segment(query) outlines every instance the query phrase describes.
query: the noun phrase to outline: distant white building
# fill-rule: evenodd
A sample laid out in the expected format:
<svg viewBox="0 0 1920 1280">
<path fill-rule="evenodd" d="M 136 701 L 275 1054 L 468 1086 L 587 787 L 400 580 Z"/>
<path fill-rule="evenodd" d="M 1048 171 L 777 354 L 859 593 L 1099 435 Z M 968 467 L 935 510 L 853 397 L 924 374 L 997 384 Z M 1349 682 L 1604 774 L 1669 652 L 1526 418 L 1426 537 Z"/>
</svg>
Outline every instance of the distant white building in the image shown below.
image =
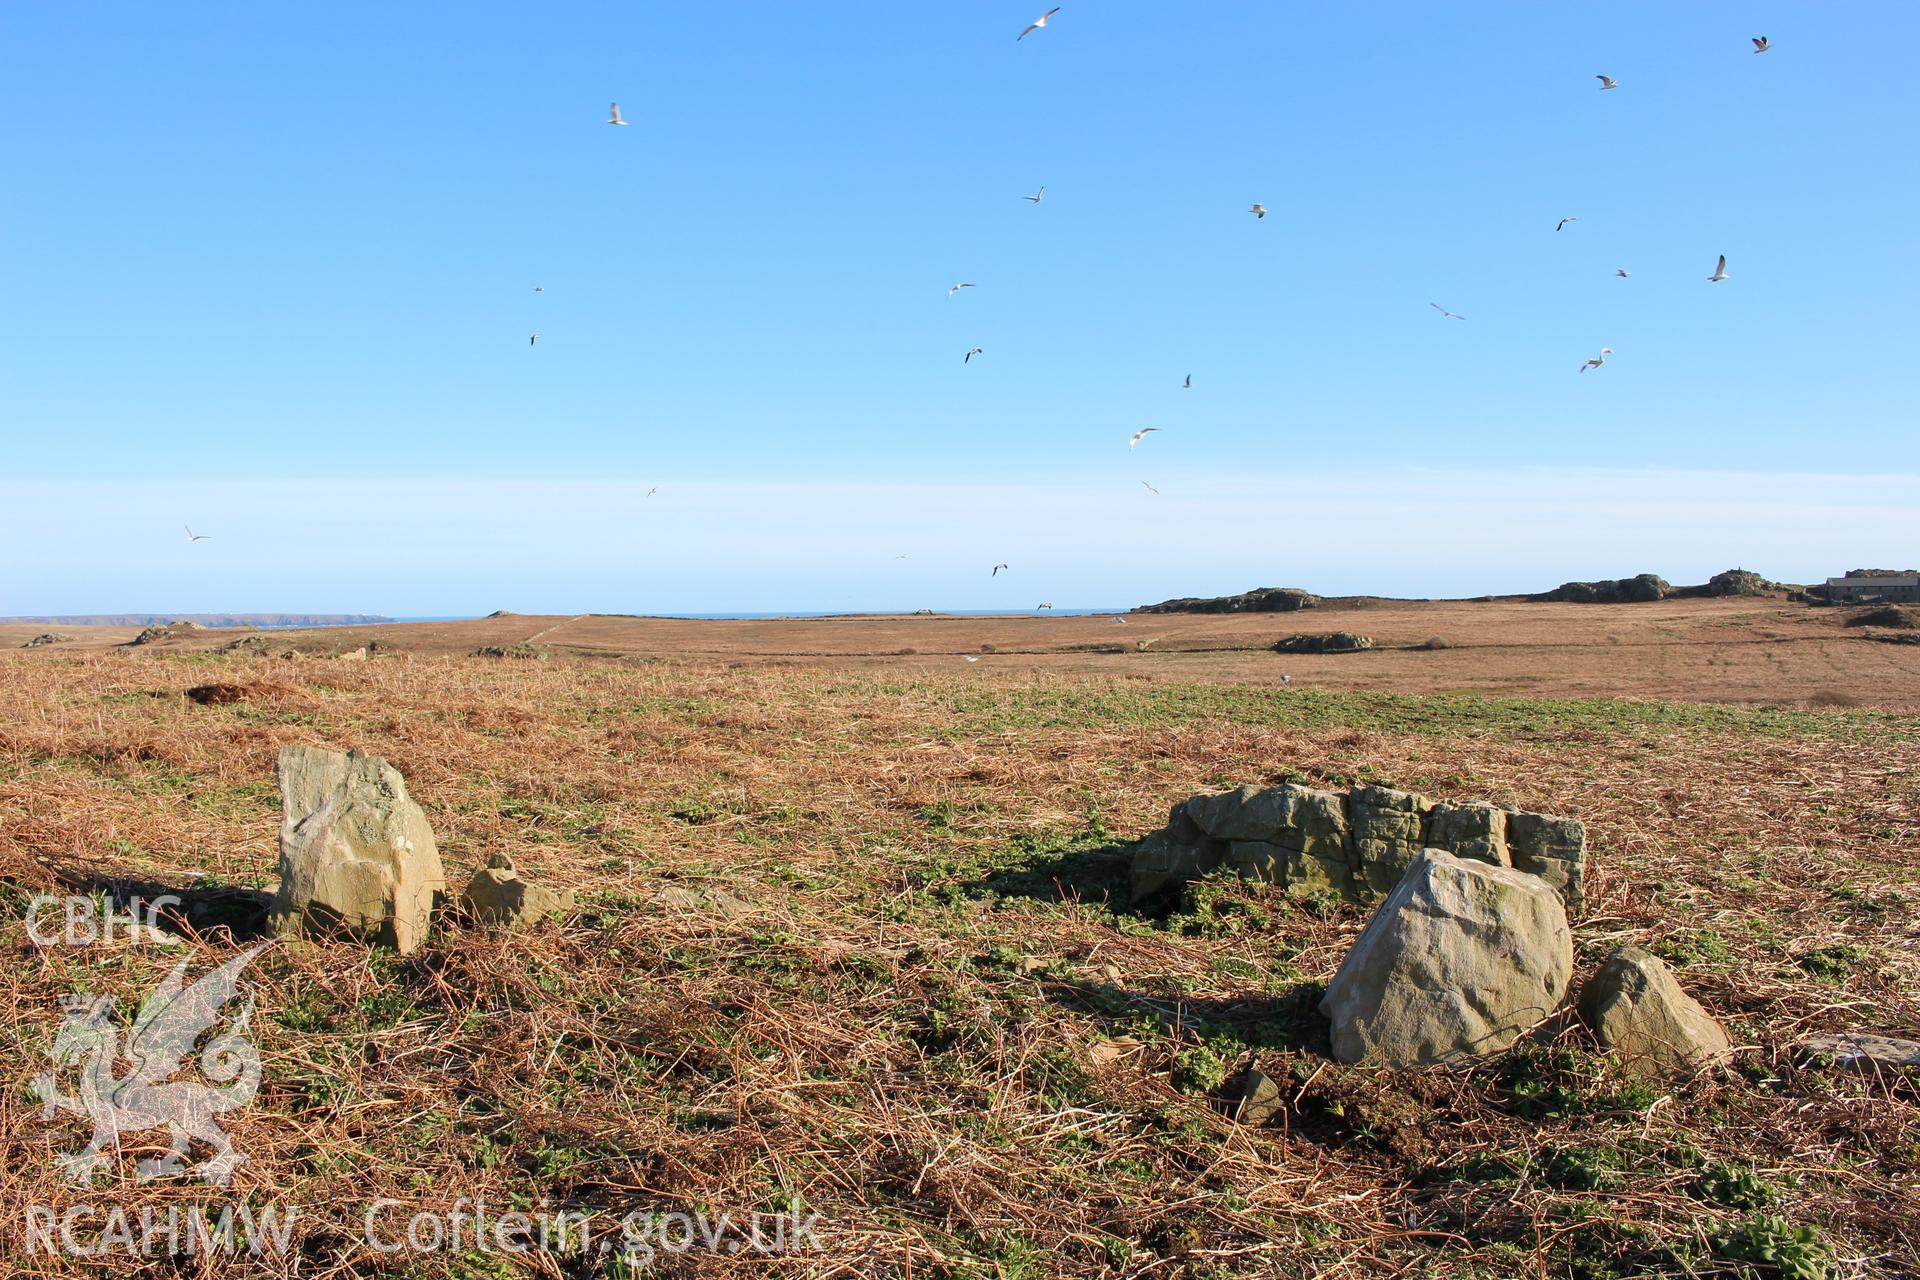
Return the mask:
<svg viewBox="0 0 1920 1280">
<path fill-rule="evenodd" d="M 1920 602 L 1920 574 L 1831 577 L 1826 581 L 1826 592 L 1829 599 L 1838 602 L 1885 601 L 1890 602 Z"/>
</svg>

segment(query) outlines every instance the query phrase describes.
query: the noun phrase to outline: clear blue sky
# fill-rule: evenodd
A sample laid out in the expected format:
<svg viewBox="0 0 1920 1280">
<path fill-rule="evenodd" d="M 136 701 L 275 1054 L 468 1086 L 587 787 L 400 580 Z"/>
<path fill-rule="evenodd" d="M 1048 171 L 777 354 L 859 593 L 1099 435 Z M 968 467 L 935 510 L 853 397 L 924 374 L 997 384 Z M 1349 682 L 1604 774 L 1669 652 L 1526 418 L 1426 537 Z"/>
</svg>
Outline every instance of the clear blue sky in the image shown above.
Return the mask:
<svg viewBox="0 0 1920 1280">
<path fill-rule="evenodd" d="M 1679 580 L 1739 563 L 1786 578 L 1920 559 L 1914 394 L 1919 6 L 1909 3 L 1350 4 L 1067 2 L 1048 29 L 1015 43 L 1040 0 L 906 0 L 896 5 L 422 3 L 136 5 L 15 0 L 0 10 L 5 342 L 0 344 L 0 506 L 17 514 L 0 561 L 0 611 L 332 609 L 409 613 L 1113 604 L 1265 584 L 1430 595 L 1544 587 L 1563 578 L 1655 570 Z M 1599 372 L 1575 372 L 1603 344 L 1617 352 Z M 616 98 L 631 127 L 601 124 Z M 1733 279 L 1705 283 L 1723 251 Z"/>
</svg>

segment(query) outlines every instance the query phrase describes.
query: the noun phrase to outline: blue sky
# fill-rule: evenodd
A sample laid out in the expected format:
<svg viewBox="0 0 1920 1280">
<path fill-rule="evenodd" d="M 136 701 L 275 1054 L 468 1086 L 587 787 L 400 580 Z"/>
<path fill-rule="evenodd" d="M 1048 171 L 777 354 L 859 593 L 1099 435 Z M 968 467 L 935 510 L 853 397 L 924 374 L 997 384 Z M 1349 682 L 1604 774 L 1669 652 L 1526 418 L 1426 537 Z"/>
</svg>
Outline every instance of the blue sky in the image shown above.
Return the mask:
<svg viewBox="0 0 1920 1280">
<path fill-rule="evenodd" d="M 1648 570 L 1691 579 L 1738 562 L 1789 579 L 1915 559 L 1915 167 L 1910 160 L 1920 8 L 1906 3 L 1365 5 L 1068 3 L 1045 32 L 1013 40 L 1044 5 L 1026 0 L 916 0 L 898 5 L 410 4 L 15 4 L 0 9 L 7 193 L 0 210 L 6 341 L 0 344 L 0 503 L 21 517 L 0 558 L 0 614 L 92 610 L 680 610 L 1104 605 L 1265 585 L 1420 594 L 1476 593 Z M 1574 371 L 1603 344 L 1617 353 L 1595 374 Z M 600 124 L 616 97 L 632 126 Z M 1723 251 L 1733 279 L 1704 282 Z"/>
</svg>

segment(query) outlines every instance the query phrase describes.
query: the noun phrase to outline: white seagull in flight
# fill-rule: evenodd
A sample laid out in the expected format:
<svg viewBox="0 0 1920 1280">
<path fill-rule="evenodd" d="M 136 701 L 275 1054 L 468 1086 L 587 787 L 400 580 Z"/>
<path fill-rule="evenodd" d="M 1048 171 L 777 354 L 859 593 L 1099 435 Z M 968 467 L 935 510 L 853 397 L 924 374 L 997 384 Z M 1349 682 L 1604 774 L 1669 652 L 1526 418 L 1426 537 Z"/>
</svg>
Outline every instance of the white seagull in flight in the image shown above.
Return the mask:
<svg viewBox="0 0 1920 1280">
<path fill-rule="evenodd" d="M 1616 277 L 1624 279 L 1629 278 L 1630 274 L 1626 269 L 1616 269 Z"/>
<path fill-rule="evenodd" d="M 1190 372 L 1186 377 L 1183 385 L 1183 389 L 1192 389 L 1192 375 Z"/>
<path fill-rule="evenodd" d="M 975 284 L 962 282 L 954 284 L 950 288 L 947 296 L 951 297 L 961 290 L 975 288 Z"/>
<path fill-rule="evenodd" d="M 1730 278 L 1726 270 L 1727 262 L 1727 257 L 1723 253 L 1718 259 L 1715 273 L 1708 278 L 1709 282 L 1718 282 Z"/>
<path fill-rule="evenodd" d="M 1586 361 L 1580 368 L 1581 374 L 1590 369 L 1596 369 L 1604 365 L 1606 357 L 1614 352 L 1610 347 L 1603 347 L 1597 356 Z"/>
<path fill-rule="evenodd" d="M 1143 428 L 1132 435 L 1129 440 L 1129 445 L 1130 449 L 1134 448 L 1148 434 L 1156 432 L 1160 429 L 1154 428 Z"/>
<path fill-rule="evenodd" d="M 1755 54 L 1762 53 L 1770 50 L 1770 41 L 1766 36 L 1752 38 L 1752 42 L 1755 47 Z"/>
<path fill-rule="evenodd" d="M 995 565 L 990 573 L 990 577 L 997 577 L 998 572 L 1005 570 L 1010 571 L 1010 565 L 1003 563 Z"/>
<path fill-rule="evenodd" d="M 968 351 L 966 355 L 963 359 L 963 364 L 970 363 L 970 360 L 976 355 L 983 354 L 983 348 L 976 346 Z"/>
<path fill-rule="evenodd" d="M 1268 211 L 1263 204 L 1256 202 L 1251 207 L 1249 212 L 1255 214 L 1257 219 L 1264 219 Z"/>
<path fill-rule="evenodd" d="M 208 539 L 211 535 L 202 535 L 196 534 L 191 530 L 190 526 L 182 526 L 185 527 L 187 539 L 190 543 Z"/>
<path fill-rule="evenodd" d="M 1034 195 L 1023 196 L 1022 198 L 1037 205 L 1043 201 L 1045 189 L 1043 184 Z"/>
<path fill-rule="evenodd" d="M 1601 91 L 1614 89 L 1618 87 L 1618 83 L 1614 78 L 1604 75 L 1600 75 L 1596 77 L 1601 81 Z"/>
<path fill-rule="evenodd" d="M 1569 216 L 1561 219 L 1556 226 L 1556 232 L 1563 230 L 1565 226 L 1572 222 L 1580 220 L 1577 216 Z"/>
<path fill-rule="evenodd" d="M 617 101 L 610 104 L 610 118 L 604 123 L 614 126 L 625 126 L 629 123 L 622 118 L 619 106 Z"/>
<path fill-rule="evenodd" d="M 1430 306 L 1439 311 L 1444 318 L 1451 318 L 1464 320 L 1465 317 L 1449 311 L 1436 303 L 1430 303 Z"/>
<path fill-rule="evenodd" d="M 1017 42 L 1024 40 L 1032 32 L 1046 28 L 1051 17 L 1059 11 L 1060 7 L 1056 6 L 1038 18 L 1021 32 L 1017 38 Z"/>
<path fill-rule="evenodd" d="M 540 336 L 537 331 L 530 335 L 530 346 L 537 344 Z"/>
<path fill-rule="evenodd" d="M 1148 482 L 1143 480 L 1141 483 L 1150 492 L 1157 495 L 1158 494 L 1158 490 Z"/>
</svg>

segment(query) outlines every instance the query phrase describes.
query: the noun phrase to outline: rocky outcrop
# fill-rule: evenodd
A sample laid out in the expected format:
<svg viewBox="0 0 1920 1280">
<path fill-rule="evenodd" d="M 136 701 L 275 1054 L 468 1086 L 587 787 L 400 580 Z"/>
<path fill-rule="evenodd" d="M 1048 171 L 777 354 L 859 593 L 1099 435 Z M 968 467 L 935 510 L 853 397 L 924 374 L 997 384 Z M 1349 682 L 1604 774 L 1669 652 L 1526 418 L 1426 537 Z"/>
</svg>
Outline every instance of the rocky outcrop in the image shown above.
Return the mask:
<svg viewBox="0 0 1920 1280">
<path fill-rule="evenodd" d="M 1373 647 L 1372 638 L 1350 632 L 1340 631 L 1330 633 L 1293 635 L 1279 640 L 1271 646 L 1273 651 L 1283 653 L 1337 653 L 1362 651 Z"/>
<path fill-rule="evenodd" d="M 573 910 L 576 895 L 573 890 L 556 891 L 525 881 L 506 854 L 494 854 L 489 859 L 487 866 L 475 874 L 463 894 L 462 901 L 467 911 L 482 924 L 525 925 Z"/>
<path fill-rule="evenodd" d="M 1136 607 L 1132 613 L 1225 613 L 1288 612 L 1317 607 L 1321 602 L 1321 598 L 1303 590 L 1291 588 L 1261 588 L 1237 595 L 1211 598 L 1179 598 L 1156 604 Z"/>
<path fill-rule="evenodd" d="M 1430 849 L 1424 850 L 1374 914 L 1340 966 L 1319 1007 L 1331 1022 L 1333 1055 L 1338 1061 L 1396 1068 L 1439 1063 L 1502 1050 L 1531 1027 L 1553 1014 L 1564 998 L 1573 968 L 1572 934 L 1559 896 L 1541 879 L 1513 869 Z"/>
<path fill-rule="evenodd" d="M 1603 1048 L 1615 1054 L 1630 1072 L 1659 1077 L 1681 1075 L 1727 1058 L 1733 1044 L 1720 1024 L 1680 987 L 1661 959 L 1638 946 L 1626 946 L 1613 953 L 1584 985 L 1578 1003 L 1579 1013 Z"/>
<path fill-rule="evenodd" d="M 73 636 L 65 634 L 49 632 L 37 635 L 22 644 L 21 648 L 32 648 L 73 641 Z"/>
<path fill-rule="evenodd" d="M 1633 577 L 1613 580 L 1567 582 L 1552 590 L 1528 598 L 1549 602 L 1606 603 L 1654 602 L 1673 594 L 1672 586 L 1656 574 L 1642 573 Z"/>
<path fill-rule="evenodd" d="M 1227 867 L 1244 877 L 1282 884 L 1302 894 L 1330 891 L 1359 902 L 1390 892 L 1423 849 L 1438 848 L 1492 865 L 1512 867 L 1542 879 L 1576 912 L 1584 907 L 1585 828 L 1580 821 L 1507 810 L 1483 803 L 1436 804 L 1422 796 L 1378 786 L 1362 786 L 1340 793 L 1286 784 L 1196 796 L 1174 806 L 1166 826 L 1135 844 L 1130 887 L 1136 902 Z"/>
<path fill-rule="evenodd" d="M 130 646 L 140 646 L 193 633 L 203 629 L 199 624 L 185 620 L 148 626 L 126 643 Z"/>
<path fill-rule="evenodd" d="M 1731 569 L 1712 576 L 1705 586 L 1704 595 L 1714 597 L 1767 595 L 1776 589 L 1776 584 L 1756 573 L 1742 569 Z"/>
<path fill-rule="evenodd" d="M 279 857 L 280 885 L 269 912 L 269 925 L 282 936 L 326 936 L 343 933 L 388 945 L 404 953 L 416 949 L 426 937 L 432 912 L 447 886 L 434 837 L 423 811 L 408 796 L 402 775 L 383 759 L 357 751 L 343 753 L 307 746 L 286 746 L 281 749 L 276 770 L 283 806 Z"/>
</svg>

